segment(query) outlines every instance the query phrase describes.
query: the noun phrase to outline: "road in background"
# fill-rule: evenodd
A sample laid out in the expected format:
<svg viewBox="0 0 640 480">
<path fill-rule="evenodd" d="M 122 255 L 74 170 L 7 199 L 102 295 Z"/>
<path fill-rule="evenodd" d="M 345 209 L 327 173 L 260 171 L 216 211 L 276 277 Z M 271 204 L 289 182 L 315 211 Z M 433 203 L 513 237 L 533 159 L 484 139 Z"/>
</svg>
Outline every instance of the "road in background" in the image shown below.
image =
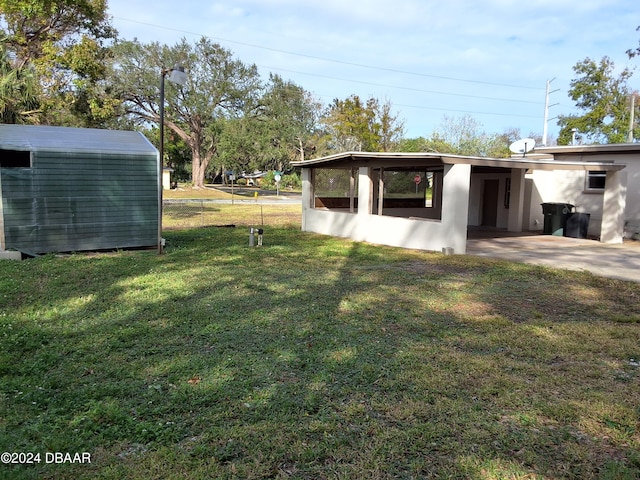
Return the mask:
<svg viewBox="0 0 640 480">
<path fill-rule="evenodd" d="M 204 200 L 218 203 L 229 204 L 237 202 L 242 203 L 279 204 L 293 204 L 301 202 L 301 192 L 280 191 L 278 196 L 274 190 L 265 190 L 253 187 L 243 187 L 233 186 L 235 187 L 220 185 L 205 187 L 215 189 L 229 194 L 233 194 L 234 199 L 216 200 Z"/>
</svg>

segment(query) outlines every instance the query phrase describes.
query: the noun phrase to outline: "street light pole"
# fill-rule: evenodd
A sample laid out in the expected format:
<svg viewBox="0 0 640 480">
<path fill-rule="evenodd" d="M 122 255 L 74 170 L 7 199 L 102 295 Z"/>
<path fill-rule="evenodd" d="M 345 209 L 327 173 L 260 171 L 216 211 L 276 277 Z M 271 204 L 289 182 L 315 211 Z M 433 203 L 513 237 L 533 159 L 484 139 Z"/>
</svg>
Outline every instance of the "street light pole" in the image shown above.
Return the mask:
<svg viewBox="0 0 640 480">
<path fill-rule="evenodd" d="M 164 114 L 165 92 L 165 78 L 169 75 L 168 79 L 173 83 L 184 85 L 187 79 L 187 76 L 182 66 L 177 66 L 171 69 L 167 69 L 163 68 L 161 71 L 160 88 L 159 113 L 159 134 L 160 138 L 159 145 L 158 180 L 158 245 L 157 243 L 158 254 L 163 254 L 162 235 L 163 196 L 163 174 L 164 152 Z"/>
</svg>

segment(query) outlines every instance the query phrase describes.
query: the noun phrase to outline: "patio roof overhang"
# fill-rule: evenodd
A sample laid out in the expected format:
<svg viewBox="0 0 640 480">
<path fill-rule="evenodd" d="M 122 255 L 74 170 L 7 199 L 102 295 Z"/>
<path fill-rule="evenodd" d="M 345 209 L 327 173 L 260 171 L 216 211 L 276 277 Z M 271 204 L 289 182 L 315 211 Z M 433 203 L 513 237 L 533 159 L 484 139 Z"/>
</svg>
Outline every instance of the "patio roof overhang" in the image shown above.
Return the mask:
<svg viewBox="0 0 640 480">
<path fill-rule="evenodd" d="M 531 155 L 527 157 L 498 158 L 465 156 L 428 152 L 418 153 L 396 152 L 345 152 L 328 156 L 302 161 L 292 162 L 292 167 L 309 168 L 354 168 L 364 166 L 376 168 L 382 167 L 387 168 L 436 167 L 445 165 L 466 164 L 471 166 L 534 170 L 573 170 L 596 171 L 616 171 L 625 168 L 625 164 L 606 162 L 572 161 L 554 160 L 550 155 Z"/>
<path fill-rule="evenodd" d="M 578 145 L 549 146 L 547 147 L 536 147 L 535 152 L 554 155 L 556 157 L 563 155 L 578 154 L 590 155 L 601 154 L 640 154 L 640 143 L 620 143 L 618 144 L 600 144 Z"/>
<path fill-rule="evenodd" d="M 439 166 L 443 165 L 441 154 L 435 153 L 379 152 L 345 152 L 303 161 L 292 162 L 291 165 L 295 167 L 354 168 L 363 166 L 374 167 L 386 167 Z"/>
</svg>

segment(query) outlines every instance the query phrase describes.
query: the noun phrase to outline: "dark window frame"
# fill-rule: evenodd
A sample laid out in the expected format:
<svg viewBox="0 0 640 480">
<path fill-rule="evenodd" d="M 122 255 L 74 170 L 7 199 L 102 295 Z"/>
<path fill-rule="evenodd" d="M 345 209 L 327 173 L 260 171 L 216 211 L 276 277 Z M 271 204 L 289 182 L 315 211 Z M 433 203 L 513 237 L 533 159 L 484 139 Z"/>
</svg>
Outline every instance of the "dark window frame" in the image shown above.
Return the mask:
<svg viewBox="0 0 640 480">
<path fill-rule="evenodd" d="M 0 149 L 0 168 L 32 168 L 32 156 L 30 151 L 25 151 L 5 149 Z"/>
</svg>

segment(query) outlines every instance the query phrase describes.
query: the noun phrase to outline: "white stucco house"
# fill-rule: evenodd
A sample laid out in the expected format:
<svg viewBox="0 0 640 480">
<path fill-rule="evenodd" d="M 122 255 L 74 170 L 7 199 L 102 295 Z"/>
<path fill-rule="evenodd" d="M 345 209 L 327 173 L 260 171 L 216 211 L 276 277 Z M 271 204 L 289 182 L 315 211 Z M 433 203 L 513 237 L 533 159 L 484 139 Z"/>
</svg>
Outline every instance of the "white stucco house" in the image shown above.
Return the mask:
<svg viewBox="0 0 640 480">
<path fill-rule="evenodd" d="M 552 173 L 536 170 L 527 175 L 527 183 L 531 190 L 527 193 L 532 205 L 545 201 L 565 201 L 576 206 L 576 211 L 590 213 L 589 235 L 607 241 L 607 235 L 603 238 L 601 227 L 604 217 L 603 203 L 608 179 L 602 171 L 556 171 Z M 626 200 L 622 214 L 624 221 L 624 237 L 640 239 L 640 143 L 623 144 L 587 145 L 539 147 L 534 150 L 537 155 L 549 155 L 557 161 L 584 162 L 595 162 L 625 165 L 620 175 L 623 182 L 619 188 L 626 184 Z M 524 223 L 529 230 L 539 230 L 541 212 L 537 209 L 532 207 Z M 608 220 L 615 220 L 610 216 L 611 212 L 607 212 Z"/>
<path fill-rule="evenodd" d="M 566 202 L 592 214 L 588 232 L 608 243 L 622 243 L 625 230 L 632 222 L 640 223 L 640 216 L 635 208 L 627 208 L 627 163 L 633 163 L 634 184 L 640 184 L 640 144 L 629 146 L 592 146 L 588 153 L 565 147 L 540 149 L 523 157 L 501 158 L 470 157 L 436 153 L 348 152 L 292 163 L 302 171 L 302 230 L 306 231 L 349 238 L 359 241 L 409 248 L 460 253 L 466 253 L 467 232 L 470 226 L 481 226 L 517 232 L 528 230 L 542 230 L 544 220 L 540 204 L 544 202 Z"/>
</svg>

